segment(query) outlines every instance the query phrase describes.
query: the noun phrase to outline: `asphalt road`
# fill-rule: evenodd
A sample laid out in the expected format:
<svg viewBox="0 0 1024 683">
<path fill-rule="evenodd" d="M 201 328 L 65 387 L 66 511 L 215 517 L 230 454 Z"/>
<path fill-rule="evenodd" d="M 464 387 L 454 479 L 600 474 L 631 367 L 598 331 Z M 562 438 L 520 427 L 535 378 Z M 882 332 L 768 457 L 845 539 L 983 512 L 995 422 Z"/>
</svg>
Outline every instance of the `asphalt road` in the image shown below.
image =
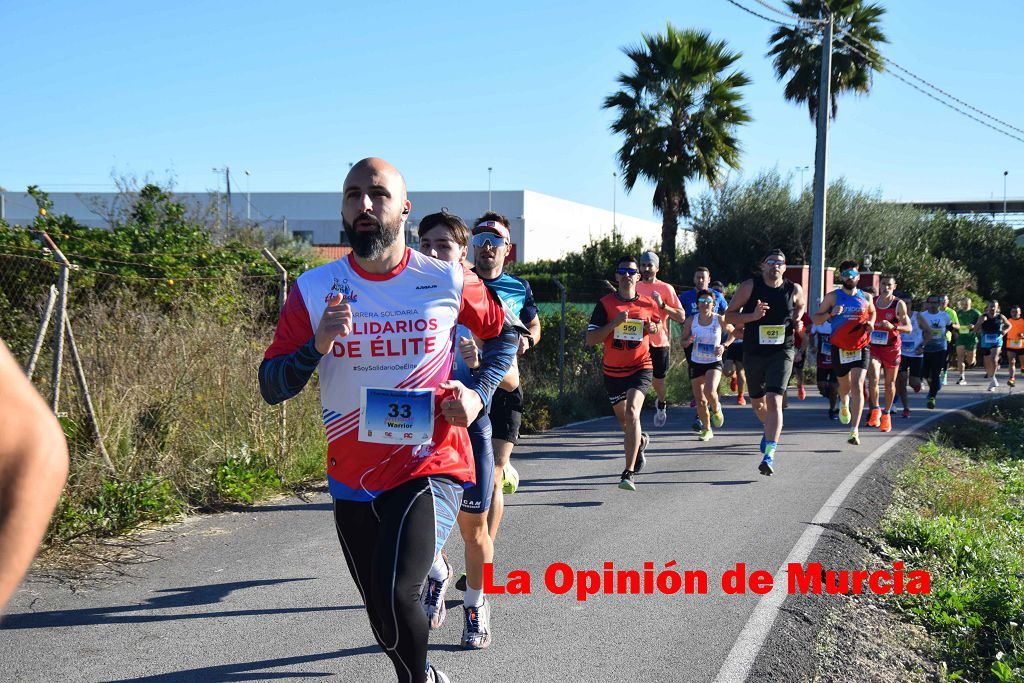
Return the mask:
<svg viewBox="0 0 1024 683">
<path fill-rule="evenodd" d="M 914 417 L 895 420 L 891 435 L 864 428 L 859 449 L 846 445 L 846 428 L 825 418 L 824 401 L 810 390 L 806 401 L 791 400 L 774 478 L 757 474 L 759 433 L 751 409 L 727 401 L 725 425 L 710 443 L 699 443 L 690 428 L 692 409 L 672 408 L 666 429 L 653 429 L 645 412 L 645 429 L 653 438 L 635 494 L 616 488 L 622 466 L 621 437 L 610 418 L 523 439 L 513 457 L 522 477 L 521 489 L 509 498 L 498 544 L 495 576 L 522 569 L 532 574 L 532 594 L 492 596 L 494 644 L 486 651 L 463 652 L 458 646 L 462 625 L 461 594 L 451 589 L 448 620 L 431 638 L 431 659 L 455 681 L 709 681 L 714 679 L 759 600 L 757 595 L 725 595 L 718 584 L 722 573 L 742 561 L 751 569 L 777 570 L 829 495 L 867 454 L 932 413 L 924 409 L 924 392 L 913 397 Z M 106 571 L 85 582 L 35 572 L 17 592 L 0 627 L 0 681 L 220 681 L 299 680 L 325 678 L 370 682 L 394 680 L 390 664 L 376 647 L 335 536 L 328 497 L 321 492 L 306 502 L 291 497 L 244 511 L 199 517 L 146 537 L 151 561 L 126 567 L 124 576 Z M 673 559 L 679 569 L 703 570 L 708 575 L 708 594 L 596 595 L 581 603 L 573 594 L 553 595 L 544 587 L 544 571 L 555 562 L 565 562 L 574 569 L 601 569 L 607 561 L 622 569 L 641 569 L 647 560 L 659 571 Z M 987 396 L 979 373 L 972 373 L 970 387 L 947 386 L 940 396 L 939 410 L 952 409 Z M 456 530 L 447 551 L 460 568 L 462 552 Z"/>
</svg>

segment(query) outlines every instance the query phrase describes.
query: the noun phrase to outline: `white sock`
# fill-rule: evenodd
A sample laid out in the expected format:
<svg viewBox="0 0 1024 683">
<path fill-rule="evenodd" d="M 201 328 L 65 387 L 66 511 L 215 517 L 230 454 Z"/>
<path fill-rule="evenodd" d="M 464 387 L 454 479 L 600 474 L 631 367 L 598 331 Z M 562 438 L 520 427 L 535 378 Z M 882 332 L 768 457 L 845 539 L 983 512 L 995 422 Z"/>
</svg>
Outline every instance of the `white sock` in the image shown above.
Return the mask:
<svg viewBox="0 0 1024 683">
<path fill-rule="evenodd" d="M 442 581 L 446 579 L 449 574 L 447 565 L 441 554 L 438 553 L 427 575 L 432 579 Z"/>
<path fill-rule="evenodd" d="M 464 595 L 464 605 L 467 607 L 481 607 L 484 602 L 484 595 L 482 589 L 475 589 L 468 586 L 467 583 L 467 589 Z"/>
</svg>

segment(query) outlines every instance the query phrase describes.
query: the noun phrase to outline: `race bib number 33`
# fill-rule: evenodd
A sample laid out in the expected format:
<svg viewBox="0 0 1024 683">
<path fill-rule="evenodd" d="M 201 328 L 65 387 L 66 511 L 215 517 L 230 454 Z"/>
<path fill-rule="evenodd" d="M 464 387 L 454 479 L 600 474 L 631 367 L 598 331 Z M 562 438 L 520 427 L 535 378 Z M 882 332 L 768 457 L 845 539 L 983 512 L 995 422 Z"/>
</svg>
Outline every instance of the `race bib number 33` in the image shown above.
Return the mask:
<svg viewBox="0 0 1024 683">
<path fill-rule="evenodd" d="M 434 421 L 434 390 L 430 388 L 418 389 L 397 389 L 362 387 L 359 424 L 359 440 L 364 442 L 399 445 L 419 445 L 427 442 L 432 438 Z"/>
<path fill-rule="evenodd" d="M 614 340 L 629 341 L 642 341 L 643 337 L 643 333 L 644 321 L 635 319 L 627 319 L 614 329 L 613 336 Z"/>
<path fill-rule="evenodd" d="M 870 338 L 870 343 L 874 345 L 888 345 L 889 333 L 884 330 L 872 330 Z"/>
</svg>

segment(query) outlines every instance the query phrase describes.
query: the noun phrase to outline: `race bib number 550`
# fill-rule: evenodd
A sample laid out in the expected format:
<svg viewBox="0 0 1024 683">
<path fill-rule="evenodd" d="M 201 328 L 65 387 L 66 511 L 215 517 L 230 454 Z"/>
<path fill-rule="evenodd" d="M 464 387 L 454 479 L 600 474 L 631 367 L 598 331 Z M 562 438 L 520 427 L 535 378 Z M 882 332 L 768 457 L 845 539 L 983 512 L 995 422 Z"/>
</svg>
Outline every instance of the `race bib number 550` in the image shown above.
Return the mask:
<svg viewBox="0 0 1024 683">
<path fill-rule="evenodd" d="M 627 319 L 620 324 L 614 329 L 613 336 L 614 340 L 627 341 L 642 341 L 643 337 L 643 333 L 644 321 L 635 319 Z"/>
<path fill-rule="evenodd" d="M 359 440 L 365 442 L 400 445 L 419 445 L 427 442 L 432 438 L 434 421 L 434 390 L 429 388 L 419 389 L 397 389 L 362 387 L 359 424 Z"/>
</svg>

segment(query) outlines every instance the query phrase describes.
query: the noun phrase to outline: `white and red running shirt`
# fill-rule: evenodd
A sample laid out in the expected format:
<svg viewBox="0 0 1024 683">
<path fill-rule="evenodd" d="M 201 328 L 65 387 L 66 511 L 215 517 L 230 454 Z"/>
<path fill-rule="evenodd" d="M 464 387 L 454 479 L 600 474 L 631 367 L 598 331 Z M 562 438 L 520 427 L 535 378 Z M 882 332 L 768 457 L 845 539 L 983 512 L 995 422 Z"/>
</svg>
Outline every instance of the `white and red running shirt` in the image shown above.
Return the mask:
<svg viewBox="0 0 1024 683">
<path fill-rule="evenodd" d="M 353 328 L 349 335 L 335 339 L 332 350 L 322 357 L 317 365 L 327 442 L 329 492 L 337 499 L 365 501 L 415 478 L 445 474 L 467 485 L 475 481 L 474 462 L 466 428 L 450 426 L 441 414 L 440 399 L 451 394 L 438 387 L 451 376 L 454 349 L 453 342 L 456 323 L 462 323 L 483 340 L 501 335 L 505 315 L 501 303 L 490 294 L 480 279 L 463 266 L 431 258 L 407 248 L 399 266 L 384 275 L 363 271 L 351 255 L 303 273 L 288 296 L 265 360 L 292 353 L 309 342 L 331 297 L 338 292 L 352 308 Z M 404 390 L 433 389 L 433 433 L 422 416 L 429 415 L 429 392 L 421 392 L 419 402 L 401 400 Z M 360 411 L 364 395 L 375 394 L 366 403 L 380 410 Z M 415 434 L 412 425 L 418 413 L 422 430 Z M 361 412 L 367 414 L 361 430 Z"/>
</svg>

